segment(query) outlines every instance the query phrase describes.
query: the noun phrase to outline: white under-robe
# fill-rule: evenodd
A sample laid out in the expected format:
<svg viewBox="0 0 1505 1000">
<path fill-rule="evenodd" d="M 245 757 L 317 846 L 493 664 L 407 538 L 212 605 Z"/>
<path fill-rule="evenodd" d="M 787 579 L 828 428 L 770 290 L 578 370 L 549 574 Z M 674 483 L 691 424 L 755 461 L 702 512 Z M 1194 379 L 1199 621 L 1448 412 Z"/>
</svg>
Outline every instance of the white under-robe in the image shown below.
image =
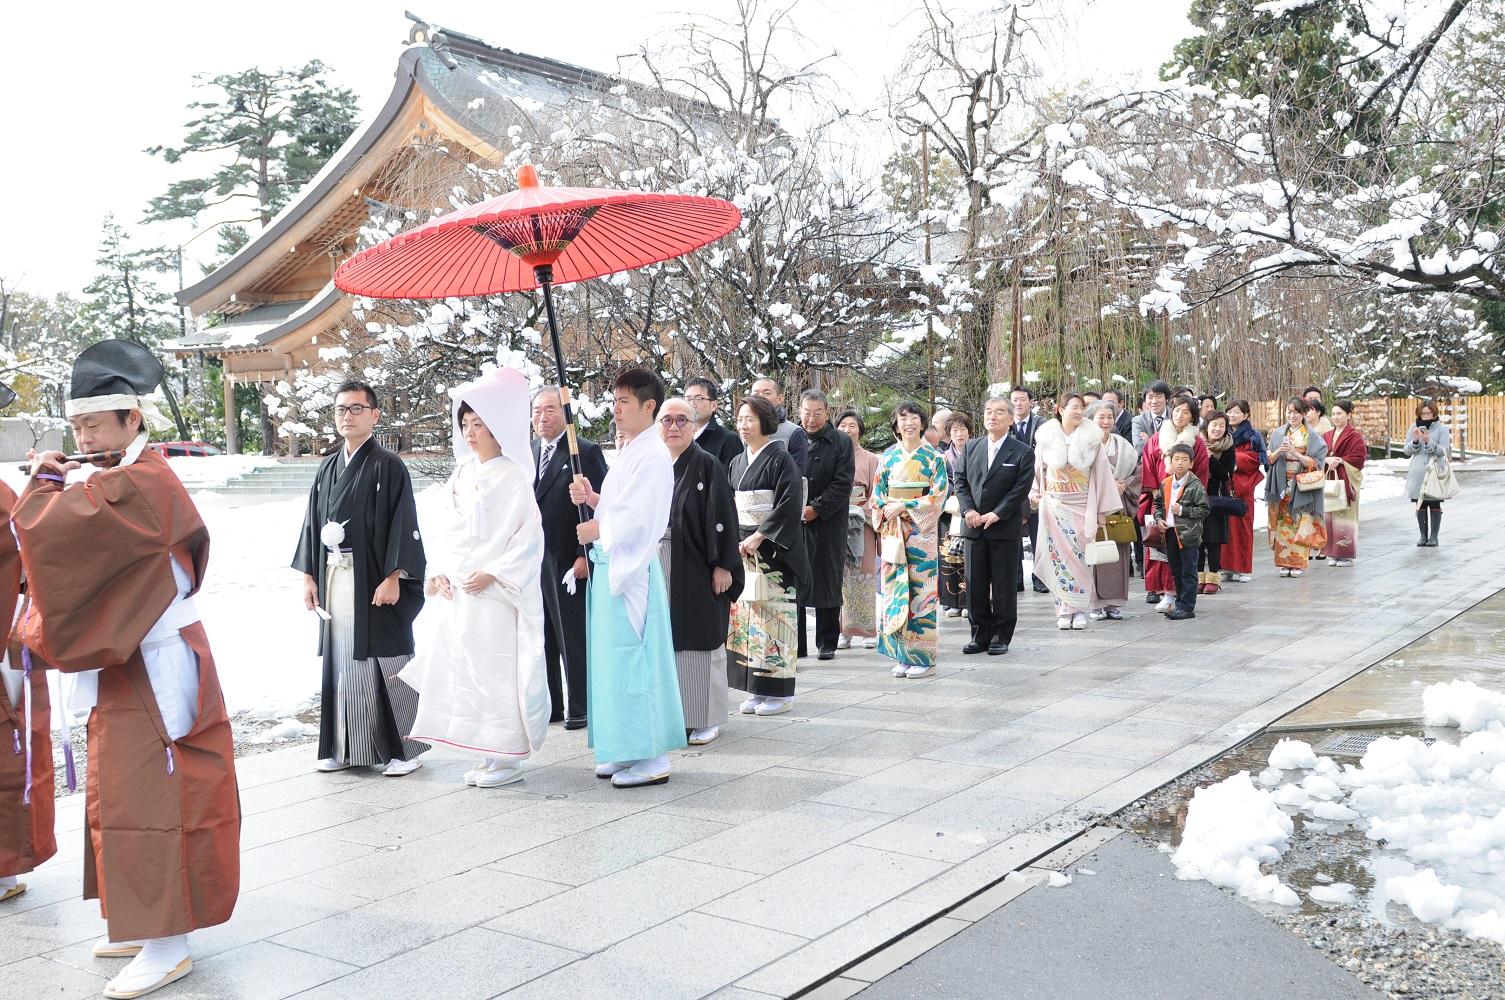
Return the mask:
<svg viewBox="0 0 1505 1000">
<path fill-rule="evenodd" d="M 460 460 L 448 484 L 450 522 L 439 539 L 429 534 L 428 576 L 447 576 L 454 598 L 428 597 L 423 614 L 439 616 L 425 631 L 432 636 L 398 677 L 419 692 L 419 705 L 410 738 L 518 762 L 543 744 L 551 710 L 544 660 L 542 592 L 539 579 L 544 545 L 540 514 L 533 495 L 531 470 L 503 456 L 482 463 L 472 455 Z M 490 574 L 496 580 L 478 595 L 465 594 L 460 582 L 474 570 Z"/>
<path fill-rule="evenodd" d="M 148 676 L 169 738 L 179 740 L 191 730 L 197 714 L 199 687 L 199 669 L 196 655 L 179 633 L 180 629 L 201 620 L 191 596 L 192 580 L 175 556 L 169 560 L 177 591 L 171 604 L 142 640 L 140 648 Z M 66 674 L 65 694 L 67 709 L 75 719 L 86 718 L 98 699 L 98 669 Z M 146 447 L 148 436 L 143 432 L 127 449 L 120 465 L 129 465 L 137 460 Z M 81 481 L 99 470 L 92 465 L 68 474 L 69 483 Z"/>
<path fill-rule="evenodd" d="M 594 516 L 600 532 L 599 543 L 609 557 L 609 581 L 611 593 L 623 601 L 633 628 L 642 637 L 647 610 L 649 585 L 649 564 L 658 557 L 659 543 L 667 527 L 674 489 L 673 458 L 654 427 L 637 435 L 618 452 L 603 484 Z"/>
</svg>

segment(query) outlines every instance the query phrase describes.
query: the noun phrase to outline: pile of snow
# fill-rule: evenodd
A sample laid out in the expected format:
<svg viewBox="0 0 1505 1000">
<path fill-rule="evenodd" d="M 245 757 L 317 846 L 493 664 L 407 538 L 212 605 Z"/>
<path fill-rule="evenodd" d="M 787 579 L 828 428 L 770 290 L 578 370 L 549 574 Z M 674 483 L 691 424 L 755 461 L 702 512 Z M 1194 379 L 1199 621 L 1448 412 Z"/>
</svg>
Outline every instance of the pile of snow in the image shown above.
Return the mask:
<svg viewBox="0 0 1505 1000">
<path fill-rule="evenodd" d="M 1317 767 L 1317 757 L 1311 746 L 1306 742 L 1287 738 L 1279 741 L 1269 755 L 1269 767 L 1278 770 L 1308 770 Z"/>
<path fill-rule="evenodd" d="M 294 718 L 287 718 L 256 736 L 256 743 L 279 743 L 297 739 L 307 738 L 318 734 L 317 727 Z"/>
<path fill-rule="evenodd" d="M 1466 732 L 1475 732 L 1487 728 L 1491 722 L 1505 723 L 1505 694 L 1489 691 L 1467 681 L 1456 681 L 1446 684 L 1428 685 L 1423 694 L 1424 724 L 1435 727 L 1454 726 Z"/>
<path fill-rule="evenodd" d="M 1415 737 L 1382 738 L 1372 743 L 1357 765 L 1339 766 L 1298 740 L 1279 741 L 1259 782 L 1274 792 L 1256 791 L 1245 773 L 1196 793 L 1188 816 L 1186 838 L 1176 854 L 1181 877 L 1197 877 L 1242 890 L 1240 875 L 1251 878 L 1259 860 L 1274 860 L 1283 845 L 1271 831 L 1265 803 L 1301 816 L 1308 833 L 1355 827 L 1384 849 L 1370 865 L 1376 883 L 1371 908 L 1382 918 L 1388 901 L 1406 906 L 1420 920 L 1505 944 L 1505 695 L 1463 680 L 1427 686 L 1422 697 L 1425 722 L 1431 726 L 1454 726 L 1466 734 L 1457 744 L 1439 740 L 1430 746 Z M 1312 900 L 1334 904 L 1354 902 L 1354 886 L 1340 883 L 1311 888 Z M 1236 870 L 1230 876 L 1205 859 L 1220 835 L 1227 837 L 1223 853 Z M 1182 864 L 1182 853 L 1199 864 Z M 1188 849 L 1195 828 L 1198 842 Z"/>
<path fill-rule="evenodd" d="M 1277 861 L 1288 845 L 1293 829 L 1293 820 L 1280 809 L 1270 792 L 1256 788 L 1248 773 L 1241 771 L 1219 783 L 1196 790 L 1189 805 L 1182 840 L 1171 857 L 1179 878 L 1186 880 L 1204 879 L 1215 885 L 1235 890 L 1243 897 L 1294 906 L 1300 901 L 1293 890 L 1280 882 L 1277 876 L 1263 872 L 1260 865 Z"/>
<path fill-rule="evenodd" d="M 174 457 L 166 459 L 174 472 L 189 490 L 214 489 L 221 487 L 258 469 L 274 466 L 279 462 L 275 456 L 252 455 L 220 455 L 216 456 Z"/>
</svg>

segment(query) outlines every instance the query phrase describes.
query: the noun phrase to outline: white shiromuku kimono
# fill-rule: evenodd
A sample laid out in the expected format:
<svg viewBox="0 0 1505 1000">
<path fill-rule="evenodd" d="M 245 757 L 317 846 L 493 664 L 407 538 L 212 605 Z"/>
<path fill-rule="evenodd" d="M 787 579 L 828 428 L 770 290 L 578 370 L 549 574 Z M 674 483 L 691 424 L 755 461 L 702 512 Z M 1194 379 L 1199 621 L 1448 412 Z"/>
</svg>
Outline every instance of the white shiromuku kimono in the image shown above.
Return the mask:
<svg viewBox="0 0 1505 1000">
<path fill-rule="evenodd" d="M 526 379 L 513 368 L 494 368 L 474 381 L 451 390 L 452 414 L 457 421 L 462 405 L 469 405 L 501 448 L 502 455 L 482 463 L 458 431 L 454 440 L 456 467 L 449 481 L 448 526 L 439 544 L 430 546 L 426 576 L 446 576 L 451 584 L 452 600 L 436 594 L 427 600 L 424 614 L 440 617 L 430 642 L 418 645 L 417 654 L 398 677 L 420 695 L 410 739 L 440 743 L 516 765 L 541 746 L 549 724 L 550 700 L 545 673 L 541 569 L 544 542 L 540 513 L 533 496 Z M 476 570 L 495 578 L 480 594 L 465 594 L 461 581 Z"/>
<path fill-rule="evenodd" d="M 587 674 L 589 742 L 598 763 L 647 760 L 687 744 L 666 591 L 658 548 L 669 520 L 674 488 L 673 458 L 654 428 L 649 428 L 630 441 L 619 452 L 603 484 L 595 514 L 601 538 L 589 551 L 593 566 L 588 599 L 588 667 Z"/>
<path fill-rule="evenodd" d="M 451 581 L 453 598 L 429 597 L 424 613 L 441 616 L 433 638 L 398 676 L 421 695 L 410 738 L 519 762 L 541 745 L 548 727 L 550 700 L 545 676 L 542 595 L 539 580 L 544 540 L 539 511 L 532 497 L 531 476 L 523 466 L 504 455 L 482 463 L 473 454 L 458 464 L 448 483 L 451 520 L 446 536 L 428 550 L 430 576 L 444 575 Z M 490 574 L 496 580 L 478 595 L 464 593 L 460 582 L 474 570 Z"/>
</svg>

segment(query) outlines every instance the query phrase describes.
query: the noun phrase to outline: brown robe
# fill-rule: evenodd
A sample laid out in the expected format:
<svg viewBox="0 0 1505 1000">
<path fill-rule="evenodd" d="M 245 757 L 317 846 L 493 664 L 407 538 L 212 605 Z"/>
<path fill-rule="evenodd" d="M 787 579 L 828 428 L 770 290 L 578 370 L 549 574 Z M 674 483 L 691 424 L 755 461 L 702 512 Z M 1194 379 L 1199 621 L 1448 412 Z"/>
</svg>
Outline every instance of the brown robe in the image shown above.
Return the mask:
<svg viewBox="0 0 1505 1000">
<path fill-rule="evenodd" d="M 187 493 L 163 458 L 147 450 L 131 465 L 100 471 L 85 482 L 67 487 L 44 479 L 30 482 L 15 513 L 31 603 L 22 615 L 18 635 L 50 665 L 67 672 L 100 668 L 97 704 L 89 718 L 84 897 L 99 899 L 112 941 L 148 939 L 180 934 L 227 921 L 238 897 L 240 810 L 231 731 L 205 631 L 198 622 L 179 630 L 199 660 L 198 711 L 191 730 L 178 741 L 169 741 L 138 646 L 177 595 L 169 559 L 176 557 L 198 591 L 208 559 L 208 533 Z"/>
<path fill-rule="evenodd" d="M 23 682 L 21 703 L 12 705 L 4 684 L 0 682 L 0 877 L 29 873 L 56 853 L 54 784 L 48 689 L 42 663 L 34 660 L 29 684 Z M 9 522 L 18 498 L 8 486 L 0 482 L 0 617 L 0 621 L 12 621 L 20 589 L 21 559 Z M 32 703 L 31 764 L 32 789 L 30 806 L 24 800 L 27 771 L 26 766 L 27 740 L 24 703 L 28 696 Z M 9 664 L 21 670 L 23 661 L 19 643 L 9 643 Z"/>
</svg>

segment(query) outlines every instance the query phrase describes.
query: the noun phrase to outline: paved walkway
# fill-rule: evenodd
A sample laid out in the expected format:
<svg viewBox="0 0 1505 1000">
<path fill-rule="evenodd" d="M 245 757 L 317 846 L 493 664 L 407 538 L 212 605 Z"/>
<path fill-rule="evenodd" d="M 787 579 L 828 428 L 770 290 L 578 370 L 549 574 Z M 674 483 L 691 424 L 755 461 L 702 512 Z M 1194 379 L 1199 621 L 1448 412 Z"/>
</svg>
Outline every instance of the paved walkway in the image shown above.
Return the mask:
<svg viewBox="0 0 1505 1000">
<path fill-rule="evenodd" d="M 947 931 L 955 935 L 862 991 L 862 1000 L 992 1000 L 1002 997 L 1054 1000 L 1119 997 L 1165 1000 L 1380 1000 L 1384 997 L 1239 899 L 1204 882 L 1178 881 L 1168 857 L 1126 832 L 1087 855 L 1068 870 L 1070 883 L 1052 888 L 1040 880 L 1044 870 L 1029 869 L 1032 886 L 1002 908 L 970 923 L 953 915 L 941 918 L 920 933 L 932 939 Z M 871 960 L 848 973 L 866 976 L 890 971 L 892 964 Z M 838 996 L 862 984 L 860 979 L 833 982 L 824 991 Z"/>
<path fill-rule="evenodd" d="M 244 759 L 240 767 L 245 811 L 243 893 L 233 921 L 193 936 L 196 972 L 161 996 L 255 999 L 387 996 L 462 998 L 762 998 L 796 995 L 1039 857 L 1101 817 L 1190 769 L 1505 586 L 1497 543 L 1499 477 L 1478 477 L 1449 508 L 1440 549 L 1416 549 L 1410 506 L 1399 500 L 1366 510 L 1360 566 L 1340 571 L 1318 565 L 1302 580 L 1279 580 L 1263 562 L 1256 581 L 1206 601 L 1196 622 L 1168 623 L 1140 602 L 1129 621 L 1058 633 L 1045 598 L 1025 594 L 1023 625 L 1007 658 L 961 657 L 965 622 L 945 622 L 942 670 L 928 681 L 895 681 L 870 652 L 802 670 L 796 713 L 772 719 L 734 717 L 717 745 L 677 755 L 673 781 L 658 788 L 617 792 L 593 777 L 582 734 L 555 729 L 525 784 L 489 791 L 461 787 L 462 760 L 431 755 L 428 766 L 403 780 L 362 773 L 314 774 L 308 747 Z M 118 964 L 93 960 L 88 948 L 104 929 L 94 906 L 78 900 L 82 795 L 59 803 L 60 855 L 28 880 L 33 888 L 0 915 L 0 983 L 15 997 L 92 998 Z"/>
</svg>

